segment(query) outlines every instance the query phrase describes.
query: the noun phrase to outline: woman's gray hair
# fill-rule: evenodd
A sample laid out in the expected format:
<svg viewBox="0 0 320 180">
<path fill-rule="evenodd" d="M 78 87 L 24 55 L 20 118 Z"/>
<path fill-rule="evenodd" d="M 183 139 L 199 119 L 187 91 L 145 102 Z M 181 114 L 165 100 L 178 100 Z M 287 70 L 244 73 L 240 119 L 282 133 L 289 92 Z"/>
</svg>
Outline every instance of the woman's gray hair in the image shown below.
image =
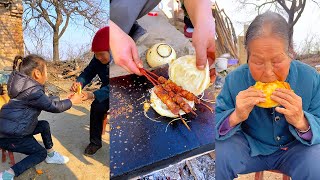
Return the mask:
<svg viewBox="0 0 320 180">
<path fill-rule="evenodd" d="M 287 53 L 290 53 L 289 52 L 292 47 L 292 40 L 290 37 L 290 30 L 289 25 L 285 19 L 279 14 L 274 12 L 268 11 L 264 13 L 257 16 L 249 26 L 245 37 L 245 46 L 247 50 L 248 51 L 249 51 L 248 46 L 251 41 L 255 39 L 263 36 L 266 35 L 276 36 L 283 39 L 287 46 Z"/>
</svg>

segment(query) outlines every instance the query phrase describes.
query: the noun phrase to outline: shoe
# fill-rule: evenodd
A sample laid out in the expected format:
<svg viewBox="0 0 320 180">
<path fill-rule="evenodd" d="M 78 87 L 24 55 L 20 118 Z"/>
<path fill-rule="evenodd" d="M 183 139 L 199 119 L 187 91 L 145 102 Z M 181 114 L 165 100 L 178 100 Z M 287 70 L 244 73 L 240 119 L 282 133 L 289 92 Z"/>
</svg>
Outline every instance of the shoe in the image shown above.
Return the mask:
<svg viewBox="0 0 320 180">
<path fill-rule="evenodd" d="M 129 36 L 134 40 L 137 45 L 142 43 L 148 36 L 149 35 L 145 29 L 140 26 L 137 22 L 135 22 L 132 27 L 129 33 Z"/>
<path fill-rule="evenodd" d="M 59 153 L 55 151 L 54 150 L 54 155 L 51 157 L 47 156 L 46 160 L 45 158 L 46 163 L 51 164 L 67 164 L 65 163 L 69 162 L 69 158 L 65 156 L 63 156 Z"/>
<path fill-rule="evenodd" d="M 185 37 L 190 38 L 192 38 L 192 36 L 194 29 L 193 28 L 189 28 L 186 26 L 184 26 L 184 33 Z"/>
<path fill-rule="evenodd" d="M 86 148 L 84 154 L 86 155 L 90 155 L 88 156 L 93 155 L 103 146 L 99 146 L 92 143 L 90 143 Z"/>
</svg>

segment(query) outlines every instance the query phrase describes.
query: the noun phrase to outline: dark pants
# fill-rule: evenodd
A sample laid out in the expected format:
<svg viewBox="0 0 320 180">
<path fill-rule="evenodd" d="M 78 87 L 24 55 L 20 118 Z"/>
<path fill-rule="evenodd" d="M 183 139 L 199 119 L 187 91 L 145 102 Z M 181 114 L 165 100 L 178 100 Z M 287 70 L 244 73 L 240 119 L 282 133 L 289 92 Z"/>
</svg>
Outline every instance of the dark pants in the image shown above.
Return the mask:
<svg viewBox="0 0 320 180">
<path fill-rule="evenodd" d="M 290 176 L 294 180 L 320 180 L 320 169 L 319 165 L 320 159 L 320 144 L 311 146 L 304 145 L 297 140 L 285 150 L 280 149 L 273 154 L 264 156 L 261 155 L 253 157 L 250 156 L 250 148 L 246 139 L 242 133 L 237 133 L 228 139 L 223 141 L 216 141 L 215 145 L 216 149 L 216 180 L 230 180 L 236 178 L 240 174 L 244 174 L 267 170 L 278 170 Z"/>
<path fill-rule="evenodd" d="M 194 28 L 194 27 L 190 19 L 191 18 L 189 18 L 186 16 L 184 16 L 184 22 L 188 29 L 189 28 Z"/>
<path fill-rule="evenodd" d="M 108 99 L 100 103 L 98 100 L 94 100 L 92 104 L 91 103 L 90 120 L 90 143 L 94 144 L 98 146 L 102 146 L 102 137 L 103 121 L 104 117 L 107 112 L 107 111 L 109 108 L 109 101 Z"/>
<path fill-rule="evenodd" d="M 122 29 L 125 33 L 129 34 L 130 31 L 134 23 L 139 19 L 148 13 L 153 9 L 159 4 L 161 0 L 135 0 L 137 1 L 129 0 L 112 0 L 110 4 L 110 19 Z"/>
<path fill-rule="evenodd" d="M 13 152 L 16 152 L 24 154 L 28 156 L 18 163 L 11 167 L 15 173 L 16 176 L 18 176 L 28 169 L 44 161 L 47 155 L 47 150 L 45 149 L 51 149 L 53 146 L 50 129 L 50 124 L 46 121 L 39 121 L 32 135 L 27 136 L 22 138 L 0 138 L 0 148 Z M 32 136 L 40 133 L 41 134 L 45 148 L 39 144 L 35 138 Z"/>
</svg>

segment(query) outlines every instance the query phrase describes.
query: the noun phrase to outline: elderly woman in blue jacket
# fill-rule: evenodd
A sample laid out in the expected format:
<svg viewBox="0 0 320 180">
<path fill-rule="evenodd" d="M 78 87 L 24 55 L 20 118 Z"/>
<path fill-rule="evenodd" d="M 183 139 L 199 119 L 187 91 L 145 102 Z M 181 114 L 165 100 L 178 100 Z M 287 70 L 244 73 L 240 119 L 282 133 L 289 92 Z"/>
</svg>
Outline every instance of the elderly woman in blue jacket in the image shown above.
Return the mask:
<svg viewBox="0 0 320 180">
<path fill-rule="evenodd" d="M 315 69 L 299 61 L 290 59 L 290 52 L 292 48 L 292 41 L 289 37 L 289 25 L 283 17 L 276 13 L 267 12 L 256 17 L 247 30 L 245 44 L 248 55 L 248 64 L 241 66 L 227 76 L 223 89 L 217 98 L 216 117 L 216 176 L 218 180 L 224 180 L 236 178 L 238 174 L 243 174 L 267 170 L 278 170 L 298 180 L 306 179 L 311 180 L 320 180 L 320 166 L 317 165 L 320 161 L 320 77 Z M 272 82 L 277 80 L 288 82 L 293 90 L 277 88 L 270 97 L 281 106 L 273 108 L 262 108 L 255 106 L 266 100 L 265 96 L 262 91 L 251 88 L 257 81 L 266 82 Z"/>
</svg>

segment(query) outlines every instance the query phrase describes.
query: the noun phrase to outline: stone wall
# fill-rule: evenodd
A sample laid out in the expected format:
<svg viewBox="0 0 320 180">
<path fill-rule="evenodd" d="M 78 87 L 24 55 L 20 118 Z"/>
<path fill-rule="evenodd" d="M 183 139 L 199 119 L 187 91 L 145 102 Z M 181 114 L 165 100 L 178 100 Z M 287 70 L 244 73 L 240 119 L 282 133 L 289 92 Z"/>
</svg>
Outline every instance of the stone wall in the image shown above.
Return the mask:
<svg viewBox="0 0 320 180">
<path fill-rule="evenodd" d="M 16 55 L 24 55 L 23 31 L 22 24 L 22 20 L 23 8 L 21 0 L 0 0 L 0 67 L 1 69 L 7 66 L 11 66 L 13 60 Z"/>
</svg>

